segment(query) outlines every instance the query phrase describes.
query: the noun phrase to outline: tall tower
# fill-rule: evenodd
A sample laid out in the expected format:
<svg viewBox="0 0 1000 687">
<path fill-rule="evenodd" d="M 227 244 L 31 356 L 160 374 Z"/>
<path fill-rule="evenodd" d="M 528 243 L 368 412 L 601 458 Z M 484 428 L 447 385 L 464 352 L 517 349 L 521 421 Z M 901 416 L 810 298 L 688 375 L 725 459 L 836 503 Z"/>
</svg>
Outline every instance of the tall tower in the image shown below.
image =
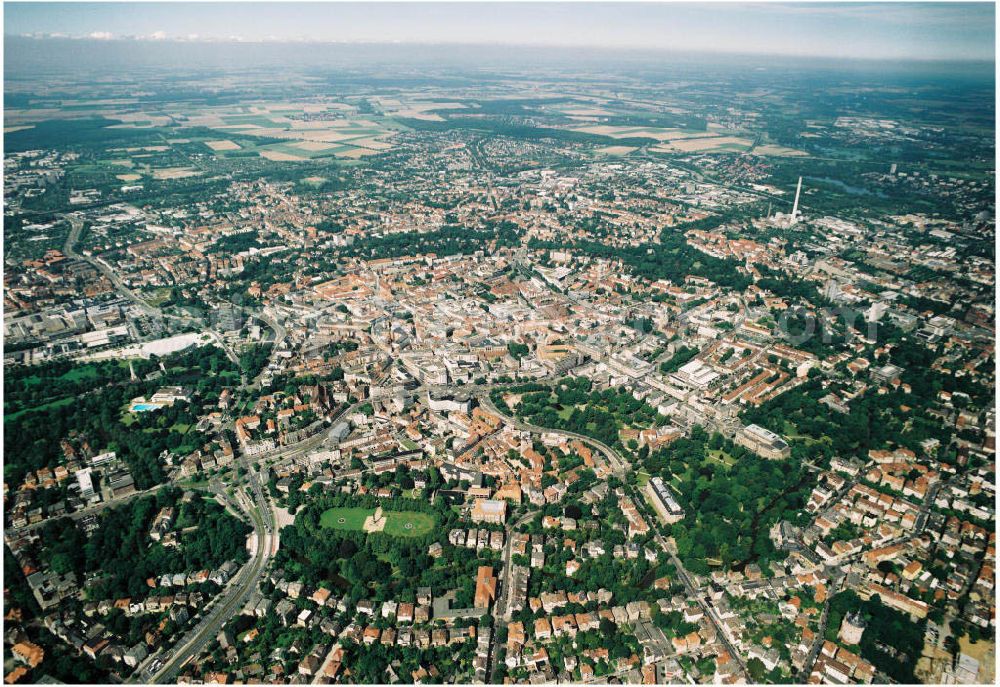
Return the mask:
<svg viewBox="0 0 1000 687">
<path fill-rule="evenodd" d="M 856 645 L 860 643 L 863 634 L 866 627 L 866 622 L 859 612 L 855 610 L 847 613 L 843 619 L 839 631 L 838 636 L 845 644 Z"/>
<path fill-rule="evenodd" d="M 797 188 L 794 201 L 791 218 L 791 223 L 796 224 L 798 220 L 798 209 L 799 199 L 801 190 L 802 180 L 801 175 L 798 179 Z"/>
</svg>

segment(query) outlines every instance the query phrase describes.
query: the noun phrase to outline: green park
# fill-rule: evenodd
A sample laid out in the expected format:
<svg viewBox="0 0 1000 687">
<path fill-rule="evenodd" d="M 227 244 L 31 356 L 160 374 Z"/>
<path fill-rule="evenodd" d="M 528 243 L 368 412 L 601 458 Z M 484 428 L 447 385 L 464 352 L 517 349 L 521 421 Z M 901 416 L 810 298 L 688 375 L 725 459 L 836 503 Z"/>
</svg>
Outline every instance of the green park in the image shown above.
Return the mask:
<svg viewBox="0 0 1000 687">
<path fill-rule="evenodd" d="M 429 514 L 412 511 L 384 511 L 386 521 L 382 531 L 390 536 L 401 537 L 417 537 L 425 535 L 431 532 L 435 524 L 434 517 Z M 364 525 L 366 520 L 376 512 L 375 508 L 339 507 L 329 509 L 323 512 L 320 517 L 320 525 L 327 528 L 354 531 L 364 531 Z"/>
</svg>

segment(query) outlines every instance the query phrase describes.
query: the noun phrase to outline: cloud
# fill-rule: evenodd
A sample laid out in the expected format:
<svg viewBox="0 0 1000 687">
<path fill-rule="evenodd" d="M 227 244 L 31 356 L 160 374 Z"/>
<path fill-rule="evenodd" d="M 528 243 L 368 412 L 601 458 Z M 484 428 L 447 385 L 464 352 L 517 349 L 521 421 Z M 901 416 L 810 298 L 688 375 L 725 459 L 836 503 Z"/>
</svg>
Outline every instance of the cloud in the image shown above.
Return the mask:
<svg viewBox="0 0 1000 687">
<path fill-rule="evenodd" d="M 94 40 L 110 40 L 114 37 L 110 32 L 102 31 L 95 31 L 90 33 L 87 37 Z"/>
<path fill-rule="evenodd" d="M 149 40 L 166 40 L 167 36 L 166 32 L 162 31 L 156 31 L 149 35 Z"/>
<path fill-rule="evenodd" d="M 813 2 L 809 3 L 752 3 L 745 6 L 760 11 L 803 16 L 821 16 L 859 21 L 880 20 L 900 26 L 915 25 L 930 26 L 951 25 L 965 27 L 979 19 L 987 19 L 992 22 L 995 12 L 993 3 L 979 2 L 975 3 L 957 2 L 938 3 L 934 2 Z"/>
</svg>

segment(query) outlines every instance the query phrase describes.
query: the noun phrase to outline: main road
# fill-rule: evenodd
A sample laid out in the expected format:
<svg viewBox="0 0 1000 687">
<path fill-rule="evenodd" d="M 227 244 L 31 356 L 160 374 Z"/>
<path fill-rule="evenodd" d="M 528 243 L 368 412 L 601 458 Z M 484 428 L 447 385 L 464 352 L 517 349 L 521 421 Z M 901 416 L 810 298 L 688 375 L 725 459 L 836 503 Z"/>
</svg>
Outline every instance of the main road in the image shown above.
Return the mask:
<svg viewBox="0 0 1000 687">
<path fill-rule="evenodd" d="M 597 449 L 607 460 L 613 472 L 620 477 L 625 475 L 630 467 L 629 463 L 614 450 L 601 441 L 585 435 L 566 430 L 548 428 L 527 423 L 512 417 L 496 408 L 487 395 L 482 394 L 477 396 L 480 403 L 486 410 L 500 417 L 507 423 L 519 430 L 540 434 L 554 434 L 576 439 Z"/>
<path fill-rule="evenodd" d="M 94 258 L 76 252 L 75 247 L 83 227 L 83 221 L 77 216 L 65 214 L 64 218 L 70 223 L 71 229 L 64 245 L 63 253 L 68 257 L 86 262 L 102 273 L 122 296 L 139 306 L 147 316 L 161 316 L 160 311 L 140 297 L 127 287 L 107 264 Z"/>
<path fill-rule="evenodd" d="M 500 597 L 494 604 L 493 617 L 494 617 L 493 630 L 489 652 L 489 664 L 487 674 L 488 682 L 493 683 L 499 660 L 499 632 L 502 627 L 506 627 L 512 588 L 512 535 L 518 527 L 536 515 L 537 511 L 531 510 L 506 526 L 506 542 L 503 550 L 502 567 L 500 578 L 502 587 Z"/>
<path fill-rule="evenodd" d="M 729 653 L 739 666 L 744 675 L 748 675 L 746 666 L 740 654 L 732 644 L 728 635 L 728 630 L 712 604 L 708 601 L 707 596 L 697 584 L 694 578 L 687 570 L 659 532 L 653 528 L 654 538 L 668 556 L 675 567 L 679 578 L 684 586 L 689 598 L 694 598 L 702 608 L 706 615 L 715 628 L 717 638 L 726 648 Z"/>
<path fill-rule="evenodd" d="M 209 644 L 223 626 L 243 605 L 254 589 L 270 558 L 276 551 L 276 528 L 274 514 L 260 481 L 256 465 L 251 463 L 241 454 L 238 459 L 238 465 L 245 470 L 248 498 L 247 511 L 253 523 L 256 546 L 253 558 L 241 570 L 213 602 L 210 612 L 172 649 L 168 650 L 164 656 L 151 659 L 150 664 L 158 667 L 145 669 L 135 672 L 131 681 L 139 681 L 159 683 L 172 682 L 177 673 Z M 317 438 L 322 439 L 325 431 L 318 434 L 293 447 L 286 447 L 289 452 L 303 451 L 318 444 Z"/>
<path fill-rule="evenodd" d="M 147 667 L 133 674 L 128 682 L 151 683 L 173 683 L 178 673 L 190 659 L 198 655 L 215 637 L 223 625 L 237 613 L 253 590 L 271 555 L 272 527 L 266 524 L 265 519 L 274 520 L 269 507 L 264 515 L 256 509 L 250 511 L 256 540 L 256 549 L 253 557 L 237 574 L 214 600 L 207 613 L 196 626 L 187 632 L 176 645 L 161 656 L 152 657 Z"/>
<path fill-rule="evenodd" d="M 111 498 L 93 505 L 88 506 L 76 511 L 48 517 L 40 521 L 19 527 L 8 527 L 6 534 L 10 536 L 18 536 L 25 535 L 37 529 L 43 528 L 47 523 L 66 518 L 74 520 L 79 520 L 92 515 L 97 515 L 107 508 L 122 505 L 140 497 L 154 494 L 162 485 L 158 484 L 148 489 L 138 490 L 126 495 Z"/>
</svg>

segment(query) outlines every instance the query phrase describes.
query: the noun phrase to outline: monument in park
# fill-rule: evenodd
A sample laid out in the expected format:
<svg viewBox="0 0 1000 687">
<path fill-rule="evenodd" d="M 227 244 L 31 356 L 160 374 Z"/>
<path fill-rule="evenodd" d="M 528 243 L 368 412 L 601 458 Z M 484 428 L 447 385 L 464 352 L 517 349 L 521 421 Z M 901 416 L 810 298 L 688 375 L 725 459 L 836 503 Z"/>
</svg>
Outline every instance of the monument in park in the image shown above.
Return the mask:
<svg viewBox="0 0 1000 687">
<path fill-rule="evenodd" d="M 372 515 L 367 518 L 366 519 L 362 529 L 367 533 L 374 532 L 379 532 L 384 529 L 386 522 L 386 518 L 383 513 L 382 507 L 380 505 Z"/>
</svg>

